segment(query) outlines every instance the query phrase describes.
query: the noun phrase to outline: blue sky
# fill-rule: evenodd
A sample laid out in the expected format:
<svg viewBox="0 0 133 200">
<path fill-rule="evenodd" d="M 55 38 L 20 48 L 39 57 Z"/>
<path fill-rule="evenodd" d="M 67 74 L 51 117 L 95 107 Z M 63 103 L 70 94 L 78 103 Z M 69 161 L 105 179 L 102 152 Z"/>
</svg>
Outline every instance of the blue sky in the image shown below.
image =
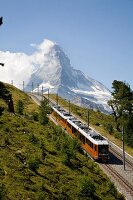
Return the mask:
<svg viewBox="0 0 133 200">
<path fill-rule="evenodd" d="M 111 90 L 112 83 L 114 79 L 124 81 L 130 84 L 133 90 L 133 14 L 133 0 L 0 0 L 0 16 L 3 16 L 4 20 L 4 24 L 0 28 L 0 51 L 21 52 L 25 53 L 29 55 L 34 51 L 34 48 L 29 45 L 33 43 L 37 44 L 42 42 L 44 38 L 54 41 L 62 47 L 70 59 L 71 63 L 74 68 L 79 69 L 93 78 L 101 82 Z"/>
</svg>

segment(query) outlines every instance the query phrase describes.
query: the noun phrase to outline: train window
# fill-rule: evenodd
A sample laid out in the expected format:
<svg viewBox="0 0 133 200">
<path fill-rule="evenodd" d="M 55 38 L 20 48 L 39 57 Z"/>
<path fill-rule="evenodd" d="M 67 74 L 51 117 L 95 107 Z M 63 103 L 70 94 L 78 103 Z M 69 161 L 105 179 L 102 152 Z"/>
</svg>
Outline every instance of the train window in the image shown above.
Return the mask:
<svg viewBox="0 0 133 200">
<path fill-rule="evenodd" d="M 63 121 L 62 117 L 58 115 L 58 119 Z"/>
<path fill-rule="evenodd" d="M 75 133 L 73 134 L 77 136 L 77 134 L 78 134 L 76 129 L 73 127 L 72 128 L 72 133 Z"/>
<path fill-rule="evenodd" d="M 71 125 L 67 122 L 68 127 L 71 128 Z"/>
<path fill-rule="evenodd" d="M 95 149 L 93 150 L 97 151 L 97 146 L 95 144 L 94 147 Z"/>
<path fill-rule="evenodd" d="M 87 138 L 86 143 L 90 146 L 91 143 Z"/>
<path fill-rule="evenodd" d="M 90 143 L 88 142 L 91 142 L 87 139 L 86 138 L 86 142 L 90 147 Z"/>
<path fill-rule="evenodd" d="M 85 144 L 85 135 L 84 137 L 81 133 L 80 135 L 80 139 L 83 144 Z"/>
<path fill-rule="evenodd" d="M 92 149 L 93 147 L 93 143 L 87 139 L 86 138 L 86 142 Z"/>
<path fill-rule="evenodd" d="M 80 140 L 80 134 L 77 129 L 76 133 L 79 140 Z"/>
<path fill-rule="evenodd" d="M 79 135 L 79 133 L 77 129 L 73 127 L 72 128 L 72 133 L 80 139 L 78 135 Z"/>
<path fill-rule="evenodd" d="M 98 153 L 102 153 L 103 154 L 108 153 L 108 145 L 99 145 L 98 148 Z"/>
</svg>

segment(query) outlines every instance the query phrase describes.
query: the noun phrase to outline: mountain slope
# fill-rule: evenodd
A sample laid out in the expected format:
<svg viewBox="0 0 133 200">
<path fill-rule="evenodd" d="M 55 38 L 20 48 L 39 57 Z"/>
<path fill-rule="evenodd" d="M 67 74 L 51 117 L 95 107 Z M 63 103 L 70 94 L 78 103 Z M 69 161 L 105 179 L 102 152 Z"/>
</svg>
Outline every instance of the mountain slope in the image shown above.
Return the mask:
<svg viewBox="0 0 133 200">
<path fill-rule="evenodd" d="M 63 51 L 60 46 L 53 42 L 48 40 L 45 40 L 43 44 L 39 50 L 37 55 L 36 56 L 36 57 L 41 56 L 42 59 L 35 72 L 32 74 L 29 82 L 28 85 L 32 84 L 33 81 L 35 88 L 38 83 L 41 90 L 42 85 L 45 93 L 49 88 L 50 93 L 58 93 L 59 95 L 60 96 L 64 98 L 69 99 L 74 103 L 75 103 L 79 105 L 99 110 L 103 112 L 109 112 L 110 110 L 109 105 L 108 107 L 107 102 L 111 97 L 110 91 L 102 84 L 99 82 L 89 77 L 84 75 L 80 70 L 75 69 L 71 66 L 69 58 L 67 57 Z M 37 88 L 34 90 L 36 91 L 38 89 Z"/>
<path fill-rule="evenodd" d="M 45 199 L 49 200 L 56 199 L 69 199 L 73 200 L 78 199 L 82 200 L 87 199 L 105 200 L 108 199 L 112 200 L 117 199 L 115 200 L 125 199 L 116 190 L 114 186 L 107 177 L 100 169 L 99 166 L 90 159 L 78 151 L 78 146 L 75 146 L 75 141 L 66 134 L 57 126 L 50 122 L 43 127 L 38 121 L 34 121 L 28 113 L 27 109 L 25 109 L 25 114 L 23 115 L 9 113 L 6 108 L 0 118 L 0 199 L 3 200 L 36 200 Z M 30 107 L 33 103 L 32 112 L 36 106 L 30 97 L 21 91 L 9 85 L 5 85 L 6 89 L 12 94 L 14 103 L 15 106 L 18 100 L 22 100 L 26 108 Z M 68 166 L 65 162 L 67 158 L 67 154 L 69 155 L 73 150 L 73 155 Z M 2 98 L 0 98 L 0 107 L 2 102 Z"/>
</svg>

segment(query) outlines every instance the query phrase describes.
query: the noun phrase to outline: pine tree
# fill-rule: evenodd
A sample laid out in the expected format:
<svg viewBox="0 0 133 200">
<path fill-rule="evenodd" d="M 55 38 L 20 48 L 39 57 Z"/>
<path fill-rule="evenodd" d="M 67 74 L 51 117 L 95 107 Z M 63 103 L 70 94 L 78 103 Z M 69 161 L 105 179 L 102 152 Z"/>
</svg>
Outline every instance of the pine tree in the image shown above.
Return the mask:
<svg viewBox="0 0 133 200">
<path fill-rule="evenodd" d="M 19 100 L 18 99 L 17 106 L 17 112 L 21 115 L 23 115 L 24 106 L 23 101 Z"/>
<path fill-rule="evenodd" d="M 0 82 L 0 98 L 3 99 L 8 106 L 8 111 L 12 113 L 14 113 L 14 105 L 12 97 L 12 93 L 11 95 L 10 93 L 7 89 L 4 83 Z M 2 108 L 1 112 L 3 110 Z"/>
<path fill-rule="evenodd" d="M 108 103 L 111 107 L 112 108 L 114 117 L 115 117 L 116 127 L 119 132 L 121 131 L 122 126 L 124 126 L 126 133 L 126 141 L 132 145 L 133 141 L 133 105 L 133 92 L 130 87 L 130 85 L 125 83 L 125 82 L 114 80 L 112 84 L 113 91 L 112 93 L 112 97 L 113 97 Z M 131 142 L 130 140 L 129 142 L 129 138 L 132 138 Z"/>
<path fill-rule="evenodd" d="M 44 125 L 48 123 L 48 114 L 52 113 L 51 112 L 51 108 L 48 103 L 48 100 L 47 99 L 43 99 L 45 100 L 41 101 L 41 104 L 39 108 L 39 120 L 42 125 Z"/>
</svg>

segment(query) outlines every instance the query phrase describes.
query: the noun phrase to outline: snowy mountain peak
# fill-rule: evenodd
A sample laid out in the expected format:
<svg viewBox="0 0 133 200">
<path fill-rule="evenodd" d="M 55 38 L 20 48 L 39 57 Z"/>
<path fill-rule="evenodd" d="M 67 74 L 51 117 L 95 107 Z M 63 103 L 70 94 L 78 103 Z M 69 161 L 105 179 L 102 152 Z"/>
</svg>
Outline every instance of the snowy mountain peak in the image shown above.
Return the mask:
<svg viewBox="0 0 133 200">
<path fill-rule="evenodd" d="M 39 50 L 34 57 L 37 58 L 35 62 L 37 65 L 36 71 L 32 74 L 30 80 L 28 84 L 29 86 L 33 81 L 34 85 L 38 84 L 43 87 L 46 92 L 49 88 L 51 93 L 57 93 L 62 97 L 66 99 L 66 98 L 83 106 L 90 107 L 88 108 L 98 109 L 104 112 L 109 111 L 109 107 L 106 102 L 110 99 L 111 95 L 108 89 L 103 85 L 99 82 L 91 78 L 86 76 L 79 70 L 74 69 L 71 65 L 69 59 L 60 46 L 56 44 L 56 43 L 46 39 L 38 46 L 38 50 Z M 77 101 L 78 98 L 78 103 Z"/>
<path fill-rule="evenodd" d="M 42 43 L 39 45 L 38 44 L 38 49 L 43 50 L 47 50 L 45 49 L 51 48 L 56 45 L 56 43 L 50 40 L 46 39 L 44 39 Z"/>
</svg>

